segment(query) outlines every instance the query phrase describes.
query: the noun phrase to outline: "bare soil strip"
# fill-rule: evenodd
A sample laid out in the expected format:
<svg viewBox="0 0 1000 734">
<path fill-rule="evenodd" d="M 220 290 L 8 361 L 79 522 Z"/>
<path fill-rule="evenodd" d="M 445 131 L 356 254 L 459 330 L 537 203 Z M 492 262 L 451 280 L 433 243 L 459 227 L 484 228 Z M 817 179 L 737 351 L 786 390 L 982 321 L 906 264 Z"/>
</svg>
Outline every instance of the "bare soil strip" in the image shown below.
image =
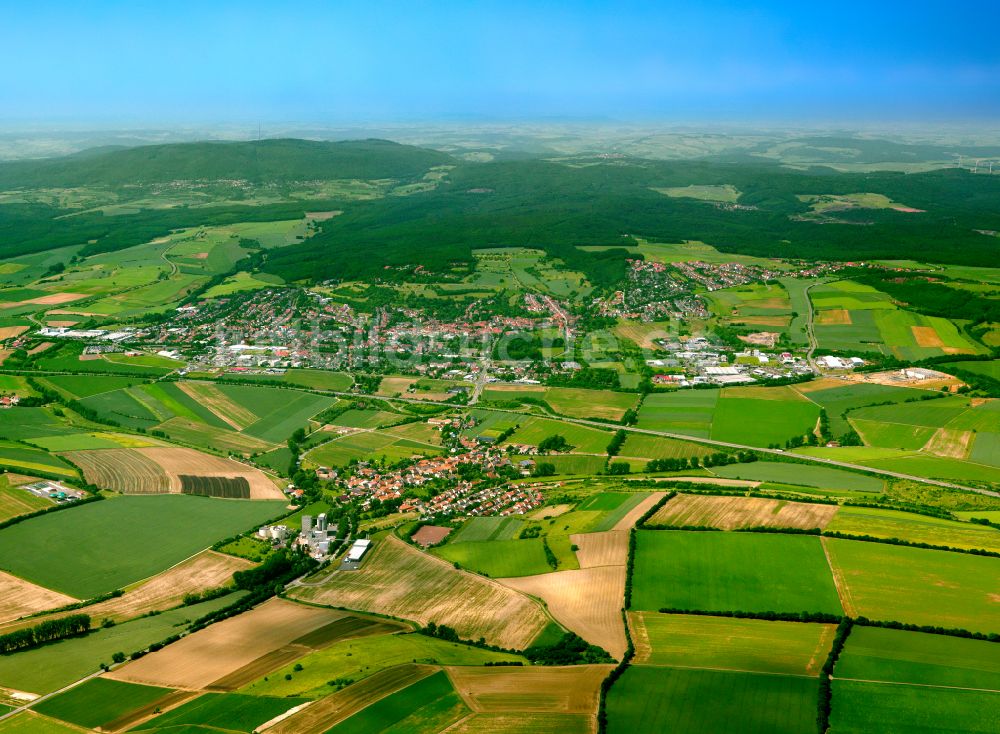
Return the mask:
<svg viewBox="0 0 1000 734">
<path fill-rule="evenodd" d="M 570 570 L 525 577 L 501 579 L 509 587 L 543 600 L 554 619 L 590 643 L 601 647 L 618 660 L 624 655 L 627 643 L 620 610 L 623 604 L 626 568 L 622 565 Z"/>
<path fill-rule="evenodd" d="M 406 664 L 381 671 L 332 695 L 319 700 L 267 729 L 268 734 L 322 734 L 338 723 L 383 698 L 436 672 L 440 668 L 424 665 Z"/>
<path fill-rule="evenodd" d="M 447 667 L 446 670 L 455 688 L 471 708 L 478 713 L 528 712 L 574 714 L 597 714 L 600 685 L 613 666 L 608 665 L 583 665 L 579 666 L 526 668 L 514 667 Z"/>
<path fill-rule="evenodd" d="M 301 605 L 281 599 L 274 598 L 248 612 L 212 625 L 156 652 L 145 656 L 112 672 L 108 677 L 122 681 L 185 689 L 202 689 L 250 664 L 265 655 L 281 648 L 309 633 L 348 615 L 344 612 Z"/>
<path fill-rule="evenodd" d="M 658 502 L 665 496 L 665 492 L 655 492 L 634 507 L 631 511 L 615 524 L 612 530 L 619 531 L 626 531 L 632 528 L 638 520 Z"/>
<path fill-rule="evenodd" d="M 5 622 L 42 611 L 74 603 L 77 599 L 29 582 L 7 573 L 0 571 L 0 622 Z"/>
<path fill-rule="evenodd" d="M 683 525 L 716 527 L 726 530 L 748 527 L 775 527 L 805 529 L 825 528 L 838 512 L 838 506 L 784 501 L 774 499 L 739 497 L 686 495 L 681 493 L 656 512 L 648 523 L 652 525 Z"/>
</svg>

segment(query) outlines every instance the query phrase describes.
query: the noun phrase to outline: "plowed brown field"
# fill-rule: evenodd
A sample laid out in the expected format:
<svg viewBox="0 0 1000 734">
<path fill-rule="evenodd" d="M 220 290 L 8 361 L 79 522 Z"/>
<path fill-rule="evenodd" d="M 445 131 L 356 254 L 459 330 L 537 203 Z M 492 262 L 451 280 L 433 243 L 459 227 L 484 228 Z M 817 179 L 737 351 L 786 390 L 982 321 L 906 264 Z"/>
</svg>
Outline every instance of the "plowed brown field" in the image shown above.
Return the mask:
<svg viewBox="0 0 1000 734">
<path fill-rule="evenodd" d="M 473 710 L 480 713 L 522 712 L 596 714 L 601 683 L 613 667 L 609 665 L 582 665 L 580 666 L 527 668 L 517 667 L 447 667 L 446 670 L 456 690 Z"/>
<path fill-rule="evenodd" d="M 824 528 L 833 519 L 839 508 L 835 505 L 815 504 L 760 498 L 687 495 L 681 494 L 672 499 L 649 520 L 649 525 L 681 525 L 715 527 L 727 530 L 748 527 L 778 527 L 803 529 Z"/>
</svg>

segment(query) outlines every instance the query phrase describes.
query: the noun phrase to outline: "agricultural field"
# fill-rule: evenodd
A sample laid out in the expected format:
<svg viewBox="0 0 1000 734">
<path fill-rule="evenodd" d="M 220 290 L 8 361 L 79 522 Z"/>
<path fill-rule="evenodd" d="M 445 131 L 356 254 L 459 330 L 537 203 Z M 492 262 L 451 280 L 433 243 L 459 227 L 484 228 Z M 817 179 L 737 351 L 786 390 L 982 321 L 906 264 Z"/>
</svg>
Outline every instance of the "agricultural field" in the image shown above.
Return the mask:
<svg viewBox="0 0 1000 734">
<path fill-rule="evenodd" d="M 50 693 L 100 670 L 100 663 L 110 663 L 113 653 L 123 652 L 127 655 L 180 632 L 187 623 L 233 603 L 237 597 L 230 595 L 193 605 L 182 607 L 92 632 L 86 636 L 67 639 L 32 649 L 0 657 L 0 686 L 38 694 Z"/>
<path fill-rule="evenodd" d="M 656 459 L 702 457 L 714 453 L 713 449 L 699 444 L 647 434 L 629 432 L 625 442 L 619 452 L 618 458 L 623 459 L 639 458 L 649 460 Z"/>
<path fill-rule="evenodd" d="M 637 427 L 756 446 L 783 445 L 791 438 L 804 435 L 815 428 L 819 415 L 819 407 L 790 388 L 759 388 L 755 387 L 679 391 L 648 395 L 639 411 Z"/>
<path fill-rule="evenodd" d="M 204 551 L 151 578 L 126 588 L 121 596 L 86 606 L 85 611 L 95 619 L 110 619 L 118 623 L 152 612 L 177 606 L 183 603 L 185 595 L 202 593 L 229 586 L 234 572 L 249 569 L 254 565 L 245 560 L 212 551 Z M 52 618 L 60 617 L 74 612 L 62 612 L 0 625 L 0 633 Z M 37 585 L 33 594 L 21 592 L 8 598 L 22 602 L 29 599 L 37 602 L 40 593 L 59 596 Z M 43 608 L 51 608 L 70 603 L 72 599 L 67 597 L 60 603 L 50 603 Z M 15 578 L 4 575 L 0 577 L 6 583 Z M 0 615 L 0 621 L 8 620 L 8 614 Z M 28 585 L 17 578 L 18 583 Z"/>
<path fill-rule="evenodd" d="M 96 728 L 162 699 L 172 692 L 170 689 L 124 683 L 103 678 L 94 678 L 55 697 L 37 704 L 33 709 L 39 713 L 77 725 L 89 728 Z"/>
<path fill-rule="evenodd" d="M 306 702 L 307 700 L 293 697 L 281 698 L 258 696 L 248 696 L 231 693 L 207 693 L 144 722 L 130 731 L 168 734 L 179 731 L 203 731 L 248 732 L 253 731 L 259 726 Z"/>
<path fill-rule="evenodd" d="M 771 332 L 785 332 L 791 324 L 793 310 L 789 294 L 780 283 L 743 285 L 714 291 L 708 296 L 713 311 L 723 323 L 743 325 Z"/>
<path fill-rule="evenodd" d="M 571 452 L 586 454 L 604 454 L 612 435 L 610 431 L 538 417 L 523 417 L 516 422 L 519 427 L 507 441 L 509 444 L 537 445 L 546 438 L 555 435 L 563 436 L 572 448 Z"/>
<path fill-rule="evenodd" d="M 331 424 L 337 426 L 372 429 L 393 425 L 404 419 L 403 415 L 386 411 L 370 409 L 350 409 L 331 420 Z"/>
<path fill-rule="evenodd" d="M 494 383 L 485 388 L 483 399 L 501 402 L 524 400 L 544 401 L 556 412 L 573 418 L 594 418 L 612 421 L 619 421 L 627 410 L 635 406 L 638 401 L 638 394 L 606 390 L 554 387 L 549 387 L 538 385 L 505 385 Z"/>
<path fill-rule="evenodd" d="M 160 431 L 175 439 L 225 452 L 230 450 L 251 451 L 265 450 L 285 441 L 296 429 L 306 427 L 310 419 L 333 405 L 335 398 L 299 391 L 262 386 L 221 384 L 192 381 L 147 383 L 95 394 L 81 400 L 82 404 L 104 417 L 129 427 Z"/>
<path fill-rule="evenodd" d="M 889 629 L 854 626 L 834 672 L 836 678 L 871 682 L 904 683 L 927 686 L 989 690 L 1000 693 L 1000 647 L 988 641 Z"/>
<path fill-rule="evenodd" d="M 516 539 L 524 523 L 520 518 L 512 517 L 490 516 L 488 517 L 473 517 L 468 519 L 457 532 L 451 536 L 449 543 L 464 543 L 481 541 L 504 540 L 511 540 Z"/>
<path fill-rule="evenodd" d="M 1000 722 L 1000 716 L 996 715 L 999 692 L 940 688 L 911 685 L 871 683 L 834 679 L 833 684 L 833 707 L 830 719 L 830 734 L 862 734 L 885 731 L 914 732 L 952 732 L 956 734 L 988 734 L 995 731 Z"/>
<path fill-rule="evenodd" d="M 841 436 L 849 430 L 850 426 L 844 414 L 858 408 L 884 402 L 901 403 L 933 393 L 915 388 L 887 386 L 869 383 L 841 383 L 831 382 L 829 387 L 822 389 L 813 389 L 807 382 L 808 390 L 801 386 L 797 386 L 798 391 L 811 401 L 816 403 L 826 410 L 830 423 L 831 433 L 835 436 Z"/>
<path fill-rule="evenodd" d="M 680 494 L 669 501 L 648 520 L 646 525 L 715 527 L 725 530 L 754 527 L 794 528 L 799 529 L 826 528 L 838 513 L 837 505 L 814 504 L 773 499 Z"/>
<path fill-rule="evenodd" d="M 555 620 L 588 642 L 602 648 L 619 661 L 625 653 L 626 641 L 621 614 L 626 576 L 625 566 L 610 565 L 545 573 L 537 575 L 501 579 L 502 583 L 525 594 L 542 600 Z"/>
<path fill-rule="evenodd" d="M 845 470 L 821 466 L 762 461 L 758 461 L 747 464 L 734 464 L 711 468 L 711 472 L 719 477 L 788 484 L 852 492 L 881 493 L 885 485 L 881 479 Z"/>
<path fill-rule="evenodd" d="M 763 675 L 755 673 L 672 668 L 635 665 L 628 669 L 609 691 L 607 706 L 609 734 L 629 734 L 642 731 L 667 731 L 679 734 L 697 734 L 708 731 L 723 731 L 735 734 L 800 734 L 815 729 L 817 682 L 811 678 L 785 675 Z"/>
<path fill-rule="evenodd" d="M 250 611 L 214 624 L 163 649 L 131 662 L 109 674 L 112 679 L 147 685 L 199 689 L 211 686 L 222 690 L 241 686 L 283 663 L 301 656 L 326 643 L 334 641 L 342 631 L 363 628 L 369 624 L 356 625 L 353 618 L 345 612 L 309 606 L 274 598 Z M 281 651 L 284 657 L 277 656 L 276 651 Z M 377 625 L 380 631 L 387 626 Z"/>
<path fill-rule="evenodd" d="M 0 531 L 0 553 L 6 571 L 43 586 L 82 599 L 93 597 L 153 576 L 204 549 L 220 538 L 242 532 L 283 513 L 285 502 L 230 501 L 173 495 L 118 497 L 31 519 Z M 53 545 L 47 541 L 52 537 L 74 537 L 74 543 Z"/>
<path fill-rule="evenodd" d="M 74 468 L 55 456 L 43 450 L 34 448 L 22 443 L 0 440 L 0 467 L 9 470 L 28 473 L 39 472 L 69 478 L 76 478 L 77 473 Z"/>
<path fill-rule="evenodd" d="M 848 351 L 873 351 L 909 360 L 917 360 L 949 354 L 982 354 L 984 349 L 961 332 L 954 322 L 938 317 L 926 316 L 897 307 L 889 296 L 869 286 L 850 281 L 837 281 L 812 288 L 809 294 L 816 311 L 815 333 L 821 349 Z"/>
<path fill-rule="evenodd" d="M 857 535 L 866 535 L 884 538 L 898 538 L 913 542 L 968 549 L 982 549 L 1000 553 L 1000 530 L 970 523 L 964 523 L 933 517 L 878 508 L 846 507 L 841 508 L 827 529 L 835 532 Z"/>
<path fill-rule="evenodd" d="M 216 493 L 209 496 L 227 496 L 231 498 L 281 500 L 283 495 L 276 485 L 263 472 L 231 459 L 218 457 L 192 449 L 173 447 L 152 447 L 110 450 L 72 451 L 66 453 L 66 458 L 82 469 L 87 481 L 100 487 L 128 494 L 190 493 L 184 479 L 242 479 L 245 491 L 234 495 Z"/>
<path fill-rule="evenodd" d="M 79 734 L 82 730 L 78 728 L 29 711 L 25 711 L 9 718 L 0 721 L 0 734 Z"/>
<path fill-rule="evenodd" d="M 643 612 L 633 612 L 628 615 L 637 652 L 632 664 L 793 675 L 817 677 L 832 645 L 836 625 Z"/>
<path fill-rule="evenodd" d="M 841 605 L 819 538 L 813 536 L 743 533 L 639 530 L 633 582 L 632 609 L 650 611 L 667 608 L 714 611 L 796 612 L 809 611 L 841 614 Z M 787 564 L 788 557 L 797 559 L 794 565 Z"/>
<path fill-rule="evenodd" d="M 310 467 L 320 466 L 335 467 L 344 466 L 353 461 L 373 461 L 391 464 L 406 459 L 439 455 L 442 450 L 440 445 L 400 437 L 387 432 L 362 431 L 335 438 L 312 449 L 304 456 L 303 465 Z"/>
<path fill-rule="evenodd" d="M 847 614 L 878 620 L 891 620 L 914 624 L 966 629 L 987 633 L 1000 631 L 1000 610 L 995 600 L 997 575 L 1000 568 L 1000 559 L 956 553 L 823 537 L 822 542 L 828 554 Z"/>
<path fill-rule="evenodd" d="M 76 602 L 74 598 L 31 583 L 7 573 L 0 572 L 0 623 L 7 622 L 21 617 L 64 606 Z"/>
<path fill-rule="evenodd" d="M 435 734 L 449 727 L 470 713 L 462 698 L 455 692 L 445 671 L 438 671 L 384 698 L 375 701 L 363 709 L 329 729 L 327 734 L 368 734 L 376 731 L 397 734 Z"/>
<path fill-rule="evenodd" d="M 578 665 L 558 667 L 450 667 L 446 669 L 453 685 L 472 709 L 479 713 L 503 713 L 526 712 L 561 714 L 596 715 L 598 707 L 598 695 L 601 683 L 611 669 L 611 665 Z"/>
<path fill-rule="evenodd" d="M 433 554 L 455 564 L 459 567 L 477 572 L 493 578 L 523 576 L 546 573 L 553 570 L 546 558 L 544 540 L 539 538 L 520 540 L 500 540 L 469 542 L 452 542 L 432 550 Z"/>
<path fill-rule="evenodd" d="M 478 639 L 481 635 L 489 642 L 506 648 L 523 649 L 533 641 L 547 624 L 547 619 L 539 606 L 522 595 L 481 577 L 456 570 L 446 562 L 415 550 L 391 536 L 377 544 L 359 571 L 321 574 L 320 579 L 294 589 L 291 596 L 306 601 L 394 616 L 426 624 L 432 621 L 453 627 L 463 639 Z"/>
<path fill-rule="evenodd" d="M 499 662 L 525 662 L 521 656 L 505 653 L 499 653 L 418 634 L 397 633 L 342 640 L 298 660 L 301 670 L 296 670 L 294 664 L 289 664 L 255 681 L 240 691 L 255 695 L 288 696 L 301 696 L 312 699 L 321 698 L 331 692 L 329 681 L 348 679 L 358 681 L 395 666 L 414 662 L 422 665 L 475 666 Z"/>
<path fill-rule="evenodd" d="M 270 734 L 323 734 L 330 730 L 331 725 L 344 720 L 361 711 L 370 704 L 403 689 L 439 671 L 437 667 L 409 663 L 384 670 L 317 701 L 270 728 Z"/>
<path fill-rule="evenodd" d="M 1 473 L 0 478 L 0 522 L 22 515 L 52 507 L 52 501 L 34 494 L 21 488 L 24 484 L 32 483 L 37 478 L 11 473 Z"/>
</svg>

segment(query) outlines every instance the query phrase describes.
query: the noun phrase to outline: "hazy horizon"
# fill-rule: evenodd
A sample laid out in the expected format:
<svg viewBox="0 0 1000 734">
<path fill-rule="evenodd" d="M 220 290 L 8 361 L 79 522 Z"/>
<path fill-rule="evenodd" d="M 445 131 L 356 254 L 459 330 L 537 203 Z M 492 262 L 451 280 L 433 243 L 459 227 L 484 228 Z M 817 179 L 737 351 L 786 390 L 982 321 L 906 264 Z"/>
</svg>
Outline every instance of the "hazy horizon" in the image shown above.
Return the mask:
<svg viewBox="0 0 1000 734">
<path fill-rule="evenodd" d="M 108 2 L 83 8 L 61 1 L 7 10 L 0 59 L 9 71 L 0 89 L 0 126 L 90 125 L 91 129 L 266 124 L 326 125 L 513 122 L 595 122 L 599 124 L 792 124 L 938 123 L 985 124 L 1000 117 L 1000 49 L 976 39 L 975 30 L 1000 18 L 996 4 L 980 2 L 841 3 L 836 10 L 775 1 L 749 9 L 736 2 L 683 3 L 547 2 L 326 3 L 300 2 L 280 5 L 225 1 L 209 5 Z"/>
</svg>

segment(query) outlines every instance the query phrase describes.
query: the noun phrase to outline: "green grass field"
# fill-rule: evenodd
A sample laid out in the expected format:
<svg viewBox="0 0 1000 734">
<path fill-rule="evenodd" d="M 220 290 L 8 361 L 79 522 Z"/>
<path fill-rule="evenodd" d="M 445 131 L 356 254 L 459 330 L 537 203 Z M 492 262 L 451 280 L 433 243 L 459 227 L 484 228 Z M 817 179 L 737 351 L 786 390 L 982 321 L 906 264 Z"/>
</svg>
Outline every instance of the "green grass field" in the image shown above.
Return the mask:
<svg viewBox="0 0 1000 734">
<path fill-rule="evenodd" d="M 792 612 L 808 611 L 840 614 L 842 609 L 819 539 L 815 537 L 769 534 L 713 532 L 641 531 L 636 532 L 638 541 L 633 578 L 632 609 L 653 611 L 664 608 L 719 611 Z M 789 558 L 796 558 L 794 565 L 787 562 Z"/>
<path fill-rule="evenodd" d="M 0 440 L 0 465 L 8 469 L 29 474 L 33 472 L 45 472 L 69 478 L 74 478 L 78 475 L 74 468 L 58 457 L 43 450 L 7 441 Z"/>
<path fill-rule="evenodd" d="M 362 461 L 383 461 L 390 463 L 416 456 L 433 456 L 441 453 L 441 447 L 398 437 L 387 433 L 361 432 L 334 439 L 308 452 L 305 456 L 304 463 L 310 466 L 344 466 L 353 460 Z"/>
<path fill-rule="evenodd" d="M 997 579 L 1000 574 L 1000 559 L 947 552 L 848 540 L 825 538 L 824 543 L 829 553 L 831 564 L 847 588 L 845 604 L 855 609 L 847 612 L 877 620 L 893 620 L 907 623 L 966 629 L 982 632 L 1000 632 L 1000 607 L 995 600 Z"/>
<path fill-rule="evenodd" d="M 361 680 L 387 668 L 407 663 L 480 666 L 490 662 L 523 661 L 522 656 L 495 652 L 417 634 L 392 634 L 338 642 L 297 661 L 303 670 L 295 670 L 295 664 L 290 664 L 245 687 L 242 692 L 256 695 L 322 697 L 333 691 L 327 681 L 342 679 Z"/>
<path fill-rule="evenodd" d="M 637 457 L 645 459 L 679 458 L 700 457 L 713 453 L 713 449 L 702 445 L 669 438 L 637 433 L 629 433 L 619 453 L 623 457 Z"/>
<path fill-rule="evenodd" d="M 220 540 L 253 527 L 281 513 L 285 505 L 283 501 L 255 501 L 221 500 L 181 495 L 155 495 L 118 497 L 31 519 L 0 531 L 0 557 L 5 570 L 39 584 L 82 599 L 90 598 L 156 574 Z M 50 538 L 71 538 L 72 542 L 53 544 Z"/>
<path fill-rule="evenodd" d="M 907 683 L 942 687 L 987 689 L 1000 692 L 1000 645 L 986 641 L 889 629 L 854 626 L 833 673 L 837 678 L 894 683 Z"/>
<path fill-rule="evenodd" d="M 1000 728 L 1000 693 L 923 687 L 918 686 L 835 680 L 833 684 L 833 701 L 830 734 L 881 734 L 887 732 L 896 732 L 908 734 L 991 734 Z"/>
<path fill-rule="evenodd" d="M 818 466 L 777 462 L 759 461 L 747 464 L 734 464 L 711 468 L 712 473 L 722 477 L 774 482 L 826 489 L 865 492 L 882 492 L 884 483 L 880 479 L 840 469 Z"/>
<path fill-rule="evenodd" d="M 80 729 L 29 711 L 18 714 L 10 718 L 0 721 L 0 734 L 80 734 Z"/>
<path fill-rule="evenodd" d="M 830 422 L 830 429 L 834 436 L 839 436 L 848 431 L 849 426 L 842 414 L 856 408 L 889 401 L 896 403 L 911 399 L 927 393 L 922 390 L 916 390 L 912 388 L 896 387 L 865 383 L 863 384 L 853 384 L 821 390 L 810 391 L 804 394 L 807 398 L 826 409 Z"/>
<path fill-rule="evenodd" d="M 305 702 L 306 699 L 290 697 L 280 698 L 261 696 L 250 696 L 232 693 L 206 693 L 142 724 L 129 731 L 144 732 L 202 732 L 222 731 L 229 732 L 251 732 L 258 726 Z"/>
<path fill-rule="evenodd" d="M 209 601 L 141 618 L 105 629 L 100 629 L 82 637 L 68 639 L 10 655 L 0 656 L 0 686 L 41 694 L 50 693 L 98 670 L 101 663 L 110 663 L 113 654 L 117 652 L 128 654 L 180 632 L 187 623 L 216 610 L 232 604 L 237 598 L 230 595 Z"/>
<path fill-rule="evenodd" d="M 46 700 L 35 706 L 34 710 L 46 715 L 88 728 L 96 728 L 130 712 L 149 704 L 170 693 L 171 689 L 129 683 L 103 678 L 94 678 L 53 698 Z"/>
<path fill-rule="evenodd" d="M 555 570 L 547 563 L 542 538 L 520 540 L 497 540 L 473 542 L 452 542 L 432 550 L 434 554 L 451 562 L 459 564 L 463 568 L 475 571 L 495 578 L 537 575 Z"/>
<path fill-rule="evenodd" d="M 384 732 L 388 734 L 436 734 L 471 712 L 454 691 L 444 671 L 436 673 L 373 703 L 366 708 L 328 730 L 327 734 L 370 734 L 374 732 Z"/>
<path fill-rule="evenodd" d="M 639 411 L 637 427 L 665 431 L 703 438 L 710 438 L 712 418 L 720 394 L 720 390 L 683 390 L 670 393 L 654 394 L 648 395 Z"/>
<path fill-rule="evenodd" d="M 816 676 L 829 651 L 833 636 L 833 626 L 818 624 L 641 612 L 633 615 L 633 638 L 640 640 L 638 664 L 732 670 L 767 673 Z"/>
<path fill-rule="evenodd" d="M 546 438 L 553 435 L 562 435 L 576 452 L 604 454 L 612 435 L 611 432 L 556 420 L 533 417 L 527 417 L 519 421 L 520 426 L 508 440 L 508 443 L 516 444 L 537 445 Z M 541 461 L 545 459 L 535 459 Z"/>
<path fill-rule="evenodd" d="M 782 446 L 791 438 L 804 435 L 815 428 L 819 415 L 819 408 L 814 404 L 801 400 L 783 400 L 755 399 L 743 397 L 723 397 L 718 403 L 714 413 L 710 437 L 715 440 L 765 447 L 774 444 Z"/>
<path fill-rule="evenodd" d="M 523 520 L 514 517 L 489 516 L 491 517 L 473 517 L 466 521 L 462 526 L 449 540 L 453 543 L 462 543 L 479 541 L 502 540 L 508 540 L 515 539 L 523 526 Z"/>
<path fill-rule="evenodd" d="M 611 688 L 607 698 L 608 730 L 609 734 L 634 734 L 638 732 L 668 732 L 679 734 L 702 734 L 706 732 L 725 732 L 729 734 L 804 734 L 815 730 L 817 682 L 811 678 L 723 671 L 691 670 L 636 665 L 629 668 Z"/>
<path fill-rule="evenodd" d="M 826 529 L 834 532 L 889 538 L 898 538 L 914 542 L 962 548 L 977 548 L 1000 552 L 1000 531 L 989 527 L 878 508 L 846 507 L 841 508 Z"/>
</svg>

